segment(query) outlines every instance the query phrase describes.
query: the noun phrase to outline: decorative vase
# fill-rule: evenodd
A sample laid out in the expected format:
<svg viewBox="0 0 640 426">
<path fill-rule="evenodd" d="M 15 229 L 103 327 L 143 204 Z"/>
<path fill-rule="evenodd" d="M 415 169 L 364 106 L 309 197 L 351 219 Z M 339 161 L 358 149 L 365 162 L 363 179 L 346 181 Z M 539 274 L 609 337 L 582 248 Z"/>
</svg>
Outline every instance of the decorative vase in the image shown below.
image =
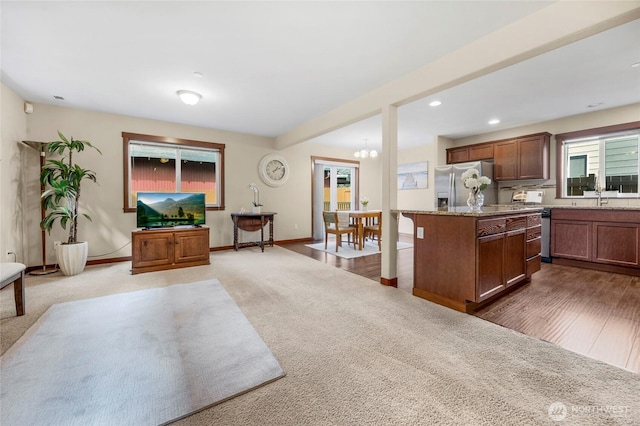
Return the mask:
<svg viewBox="0 0 640 426">
<path fill-rule="evenodd" d="M 471 212 L 482 212 L 482 207 L 484 203 L 484 195 L 479 190 L 478 192 L 470 191 L 469 196 L 467 200 L 467 204 L 470 208 Z"/>
<path fill-rule="evenodd" d="M 363 211 L 367 211 L 367 208 L 368 204 L 362 204 L 362 209 Z"/>
<path fill-rule="evenodd" d="M 56 251 L 58 264 L 62 273 L 67 276 L 72 276 L 81 273 L 84 269 L 87 261 L 88 253 L 88 242 L 77 242 L 79 243 L 65 244 L 61 244 L 56 247 Z"/>
<path fill-rule="evenodd" d="M 261 212 L 261 206 L 252 206 L 252 213 L 256 214 L 260 214 Z"/>
</svg>

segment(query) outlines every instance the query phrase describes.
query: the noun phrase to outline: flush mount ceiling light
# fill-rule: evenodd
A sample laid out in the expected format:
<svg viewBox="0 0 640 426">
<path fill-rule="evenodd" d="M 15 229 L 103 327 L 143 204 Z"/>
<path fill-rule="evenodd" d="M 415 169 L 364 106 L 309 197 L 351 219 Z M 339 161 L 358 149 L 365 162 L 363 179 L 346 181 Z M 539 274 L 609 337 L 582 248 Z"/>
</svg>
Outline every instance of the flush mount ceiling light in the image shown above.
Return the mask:
<svg viewBox="0 0 640 426">
<path fill-rule="evenodd" d="M 492 119 L 487 123 L 491 125 L 495 125 L 501 122 L 500 121 L 499 119 L 498 119 Z"/>
<path fill-rule="evenodd" d="M 365 145 L 364 149 L 355 152 L 354 155 L 357 158 L 367 158 L 369 157 L 374 158 L 378 156 L 378 154 L 376 150 L 368 150 L 367 141 L 367 139 L 365 139 Z"/>
<path fill-rule="evenodd" d="M 177 91 L 177 93 L 180 98 L 185 104 L 189 105 L 193 105 L 197 104 L 202 97 L 203 96 L 198 93 L 193 91 L 185 90 L 181 90 Z"/>
<path fill-rule="evenodd" d="M 429 106 L 434 107 L 439 106 L 443 103 L 442 102 L 438 100 L 435 100 L 431 102 L 430 101 Z"/>
</svg>

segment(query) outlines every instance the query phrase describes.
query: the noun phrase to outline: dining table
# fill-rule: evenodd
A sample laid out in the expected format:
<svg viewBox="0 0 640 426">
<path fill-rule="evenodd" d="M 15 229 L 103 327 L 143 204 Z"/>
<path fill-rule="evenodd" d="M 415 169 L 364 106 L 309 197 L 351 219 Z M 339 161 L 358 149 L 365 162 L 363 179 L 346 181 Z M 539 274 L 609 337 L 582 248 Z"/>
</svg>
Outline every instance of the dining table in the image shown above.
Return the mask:
<svg viewBox="0 0 640 426">
<path fill-rule="evenodd" d="M 364 226 L 364 222 L 369 219 L 373 220 L 375 218 L 381 219 L 382 210 L 341 210 L 336 213 L 343 214 L 348 213 L 350 221 L 356 225 L 357 229 L 358 242 L 359 250 L 362 250 L 364 245 L 364 234 L 363 230 Z"/>
</svg>

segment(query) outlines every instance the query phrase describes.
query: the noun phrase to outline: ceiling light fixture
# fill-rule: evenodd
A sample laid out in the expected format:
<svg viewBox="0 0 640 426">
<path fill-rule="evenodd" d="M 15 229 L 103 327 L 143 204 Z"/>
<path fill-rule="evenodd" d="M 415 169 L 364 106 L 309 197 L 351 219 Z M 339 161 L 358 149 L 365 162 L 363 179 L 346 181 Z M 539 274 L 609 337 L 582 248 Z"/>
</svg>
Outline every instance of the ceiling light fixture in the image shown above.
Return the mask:
<svg viewBox="0 0 640 426">
<path fill-rule="evenodd" d="M 630 66 L 633 68 L 640 67 L 640 62 L 635 62 L 637 63 L 634 63 Z"/>
<path fill-rule="evenodd" d="M 355 152 L 354 155 L 357 158 L 367 158 L 369 157 L 374 158 L 378 156 L 378 154 L 376 150 L 368 150 L 368 141 L 369 140 L 365 139 L 365 145 L 364 149 Z"/>
<path fill-rule="evenodd" d="M 177 93 L 180 98 L 183 102 L 184 103 L 188 105 L 196 105 L 202 97 L 202 95 L 196 92 L 187 90 L 181 90 L 177 91 Z"/>
<path fill-rule="evenodd" d="M 500 121 L 499 119 L 498 119 L 492 119 L 487 123 L 491 125 L 495 125 L 501 122 Z"/>
<path fill-rule="evenodd" d="M 429 106 L 434 107 L 439 106 L 443 103 L 442 102 L 438 100 L 435 100 L 431 102 L 430 101 Z"/>
</svg>

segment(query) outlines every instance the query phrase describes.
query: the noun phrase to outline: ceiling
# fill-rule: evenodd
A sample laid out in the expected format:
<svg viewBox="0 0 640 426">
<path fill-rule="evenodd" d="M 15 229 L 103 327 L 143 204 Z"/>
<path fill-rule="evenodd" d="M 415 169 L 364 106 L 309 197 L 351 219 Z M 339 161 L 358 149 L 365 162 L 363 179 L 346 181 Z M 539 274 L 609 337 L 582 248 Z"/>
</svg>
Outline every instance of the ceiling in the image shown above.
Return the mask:
<svg viewBox="0 0 640 426">
<path fill-rule="evenodd" d="M 1 1 L 1 81 L 27 101 L 134 116 L 271 137 L 275 137 L 530 14 L 553 2 L 437 2 L 212 2 L 147 2 L 143 1 L 93 2 L 50 1 L 46 2 Z M 630 67 L 640 61 L 640 19 L 401 107 L 399 108 L 399 146 L 403 148 L 428 143 L 435 134 L 456 138 L 607 108 L 640 102 L 640 67 Z M 380 117 L 375 117 L 316 138 L 311 142 L 360 148 L 366 138 L 370 146 L 380 150 Z M 204 96 L 197 106 L 187 106 L 178 101 L 177 90 L 195 90 Z M 428 102 L 436 98 L 444 102 L 437 108 L 428 107 Z M 495 127 L 488 127 L 487 120 L 496 117 L 502 122 Z"/>
</svg>

